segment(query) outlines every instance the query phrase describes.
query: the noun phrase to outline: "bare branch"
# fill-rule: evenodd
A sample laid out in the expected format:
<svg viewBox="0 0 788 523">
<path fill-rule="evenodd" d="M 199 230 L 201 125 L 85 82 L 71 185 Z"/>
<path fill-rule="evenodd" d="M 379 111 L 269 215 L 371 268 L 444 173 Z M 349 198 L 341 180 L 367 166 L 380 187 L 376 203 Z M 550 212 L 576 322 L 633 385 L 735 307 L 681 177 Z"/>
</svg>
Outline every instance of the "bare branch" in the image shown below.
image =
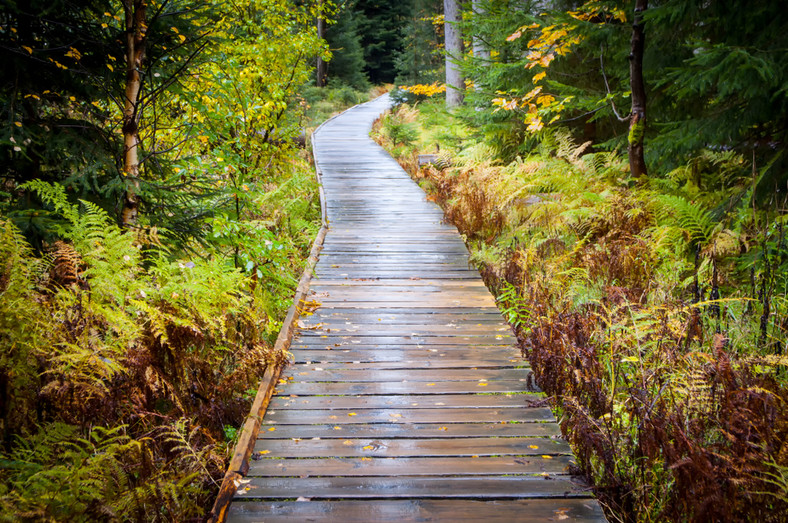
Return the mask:
<svg viewBox="0 0 788 523">
<path fill-rule="evenodd" d="M 604 56 L 604 47 L 600 44 L 600 68 L 604 81 L 606 89 L 606 93 L 610 95 L 612 94 L 609 85 L 607 77 L 605 72 L 603 56 Z M 610 104 L 615 115 L 619 121 L 624 122 L 628 121 L 631 117 L 631 113 L 625 117 L 622 117 L 618 112 L 614 102 L 612 98 L 610 100 Z"/>
</svg>

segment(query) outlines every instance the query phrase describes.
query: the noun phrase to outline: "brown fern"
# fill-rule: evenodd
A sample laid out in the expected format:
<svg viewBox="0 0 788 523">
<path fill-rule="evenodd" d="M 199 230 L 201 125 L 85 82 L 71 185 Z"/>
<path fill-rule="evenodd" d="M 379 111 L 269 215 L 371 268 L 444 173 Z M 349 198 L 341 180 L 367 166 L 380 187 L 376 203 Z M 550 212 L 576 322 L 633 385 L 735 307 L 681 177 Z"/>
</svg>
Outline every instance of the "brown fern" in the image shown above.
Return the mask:
<svg viewBox="0 0 788 523">
<path fill-rule="evenodd" d="M 56 241 L 52 247 L 53 264 L 50 273 L 50 280 L 52 284 L 62 287 L 67 287 L 75 285 L 80 286 L 84 281 L 81 276 L 83 265 L 82 257 L 72 246 L 62 241 Z"/>
</svg>

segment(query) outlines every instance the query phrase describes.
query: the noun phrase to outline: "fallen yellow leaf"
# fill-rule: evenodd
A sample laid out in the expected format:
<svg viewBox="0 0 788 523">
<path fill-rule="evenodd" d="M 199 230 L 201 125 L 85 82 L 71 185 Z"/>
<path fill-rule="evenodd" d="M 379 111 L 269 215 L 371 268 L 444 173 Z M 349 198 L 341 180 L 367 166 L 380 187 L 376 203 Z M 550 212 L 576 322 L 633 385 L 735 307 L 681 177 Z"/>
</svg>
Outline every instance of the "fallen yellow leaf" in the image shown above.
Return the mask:
<svg viewBox="0 0 788 523">
<path fill-rule="evenodd" d="M 348 413 L 348 416 L 354 416 L 358 415 L 354 412 L 350 412 L 352 413 Z"/>
<path fill-rule="evenodd" d="M 537 449 L 540 448 L 536 445 L 529 445 L 529 448 L 533 449 Z"/>
<path fill-rule="evenodd" d="M 275 427 L 271 427 L 267 430 L 270 432 L 272 432 L 276 430 L 276 428 Z"/>
<path fill-rule="evenodd" d="M 547 460 L 553 459 L 552 456 L 546 455 L 542 455 L 543 460 L 544 459 L 548 459 Z"/>
<path fill-rule="evenodd" d="M 269 451 L 271 450 L 261 450 L 263 451 L 259 451 L 260 456 L 261 455 L 265 455 L 271 452 Z"/>
<path fill-rule="evenodd" d="M 363 450 L 373 450 L 374 447 L 372 445 L 368 445 L 363 447 Z"/>
<path fill-rule="evenodd" d="M 334 425 L 333 430 L 341 430 L 341 427 L 339 426 L 335 426 Z"/>
</svg>

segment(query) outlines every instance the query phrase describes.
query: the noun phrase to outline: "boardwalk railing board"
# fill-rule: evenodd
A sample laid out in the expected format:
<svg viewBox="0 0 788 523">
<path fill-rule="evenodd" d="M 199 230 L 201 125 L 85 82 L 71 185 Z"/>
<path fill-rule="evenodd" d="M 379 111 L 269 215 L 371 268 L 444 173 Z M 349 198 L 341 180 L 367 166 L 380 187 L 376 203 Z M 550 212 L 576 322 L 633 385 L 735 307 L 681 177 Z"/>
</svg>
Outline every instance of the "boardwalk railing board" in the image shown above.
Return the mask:
<svg viewBox="0 0 788 523">
<path fill-rule="evenodd" d="M 311 138 L 326 200 L 325 215 L 329 227 L 307 298 L 318 308 L 299 322 L 297 335 L 289 346 L 295 362 L 283 372 L 258 432 L 247 476 L 240 482 L 227 518 L 231 521 L 540 521 L 550 518 L 560 520 L 605 521 L 601 509 L 586 486 L 568 473 L 573 457 L 511 334 L 477 272 L 468 265 L 468 251 L 454 228 L 443 221 L 443 213 L 381 148 L 367 138 L 372 122 L 389 104 L 383 98 L 354 108 L 326 124 Z"/>
</svg>

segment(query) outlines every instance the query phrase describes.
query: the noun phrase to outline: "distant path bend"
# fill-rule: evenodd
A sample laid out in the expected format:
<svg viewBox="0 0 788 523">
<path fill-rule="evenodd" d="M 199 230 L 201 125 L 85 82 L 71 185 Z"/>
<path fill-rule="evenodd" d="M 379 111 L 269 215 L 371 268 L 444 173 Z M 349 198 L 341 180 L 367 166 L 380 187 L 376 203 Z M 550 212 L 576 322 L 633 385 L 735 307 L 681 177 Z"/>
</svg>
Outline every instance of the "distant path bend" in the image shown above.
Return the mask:
<svg viewBox="0 0 788 523">
<path fill-rule="evenodd" d="M 283 374 L 260 431 L 247 477 L 235 496 L 228 520 L 235 522 L 316 521 L 349 522 L 466 521 L 605 521 L 599 503 L 567 471 L 573 457 L 549 408 L 531 405 L 543 395 L 528 391 L 529 371 L 478 272 L 468 267 L 468 252 L 455 228 L 443 222 L 443 214 L 384 150 L 367 137 L 373 122 L 389 105 L 387 96 L 351 109 L 324 125 L 315 136 L 318 166 L 322 171 L 330 228 L 311 284 L 310 299 L 321 304 L 312 315 L 303 317 L 291 349 L 295 361 Z"/>
</svg>

